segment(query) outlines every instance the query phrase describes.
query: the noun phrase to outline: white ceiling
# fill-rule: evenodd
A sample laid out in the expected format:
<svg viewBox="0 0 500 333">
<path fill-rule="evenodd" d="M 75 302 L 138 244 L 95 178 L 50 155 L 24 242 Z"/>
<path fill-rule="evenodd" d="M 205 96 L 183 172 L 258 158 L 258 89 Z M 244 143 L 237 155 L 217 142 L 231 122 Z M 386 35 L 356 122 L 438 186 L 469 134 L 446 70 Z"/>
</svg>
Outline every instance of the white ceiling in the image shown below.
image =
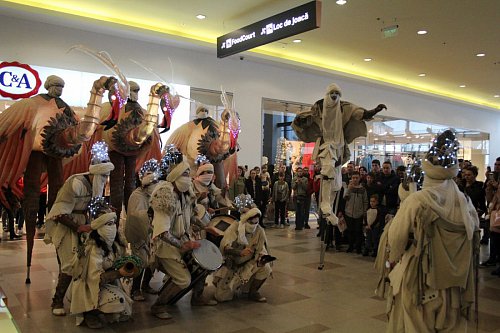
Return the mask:
<svg viewBox="0 0 500 333">
<path fill-rule="evenodd" d="M 478 105 L 500 111 L 500 91 L 500 0 L 348 0 L 344 6 L 337 5 L 334 0 L 323 0 L 322 5 L 322 17 L 321 28 L 259 48 L 253 52 L 246 52 L 245 56 L 252 61 L 273 61 L 315 70 L 339 73 L 371 80 Z M 193 0 L 178 1 L 170 0 L 143 0 L 139 1 L 115 0 L 102 1 L 94 0 L 51 1 L 33 0 L 9 0 L 0 2 L 0 9 L 2 14 L 86 29 L 97 30 L 163 43 L 173 39 L 187 46 L 209 49 L 215 55 L 215 38 L 219 36 L 280 12 L 307 2 L 307 0 L 215 0 L 211 1 Z M 399 26 L 398 36 L 382 39 L 381 28 L 395 24 Z M 421 29 L 428 29 L 428 34 L 420 36 L 415 32 Z M 201 13 L 208 17 L 204 20 L 199 20 L 194 17 Z M 297 44 L 290 42 L 295 38 L 301 38 L 303 43 Z M 373 58 L 371 62 L 362 61 L 366 57 Z M 479 52 L 485 53 L 485 57 L 476 57 Z M 418 73 L 426 73 L 426 77 L 419 77 Z"/>
</svg>

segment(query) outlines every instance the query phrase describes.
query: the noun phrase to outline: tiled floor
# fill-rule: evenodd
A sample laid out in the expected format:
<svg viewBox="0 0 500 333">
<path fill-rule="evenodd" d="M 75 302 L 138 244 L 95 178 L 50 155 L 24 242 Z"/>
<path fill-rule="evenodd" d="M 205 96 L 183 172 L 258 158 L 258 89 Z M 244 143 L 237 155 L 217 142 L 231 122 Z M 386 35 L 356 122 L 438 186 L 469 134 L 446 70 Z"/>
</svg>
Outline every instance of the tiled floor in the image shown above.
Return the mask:
<svg viewBox="0 0 500 333">
<path fill-rule="evenodd" d="M 315 223 L 311 223 L 312 229 L 295 232 L 293 226 L 289 229 L 266 229 L 272 254 L 278 258 L 274 266 L 274 277 L 264 285 L 262 292 L 268 299 L 268 303 L 260 304 L 241 299 L 211 307 L 190 307 L 188 294 L 170 310 L 175 319 L 169 322 L 156 319 L 149 314 L 149 307 L 155 296 L 147 295 L 147 301 L 134 303 L 134 318 L 130 322 L 111 325 L 99 331 L 104 332 L 148 332 L 216 332 L 220 333 L 281 332 L 296 333 L 343 332 L 350 333 L 365 332 L 376 333 L 385 331 L 385 301 L 374 296 L 374 290 L 377 280 L 372 258 L 341 252 L 327 251 L 324 271 L 317 270 L 319 258 L 319 242 Z M 53 248 L 44 244 L 42 240 L 36 240 L 31 275 L 32 285 L 25 285 L 25 241 L 6 241 L 5 234 L 0 246 L 0 286 L 8 296 L 10 310 L 21 332 L 33 333 L 90 332 L 88 328 L 75 326 L 73 316 L 55 317 L 51 315 L 50 304 L 57 277 L 57 264 Z M 492 269 L 480 269 L 479 332 L 500 332 L 500 278 L 489 275 Z M 161 277 L 156 275 L 152 286 L 159 286 Z M 214 293 L 211 284 L 205 292 Z"/>
</svg>

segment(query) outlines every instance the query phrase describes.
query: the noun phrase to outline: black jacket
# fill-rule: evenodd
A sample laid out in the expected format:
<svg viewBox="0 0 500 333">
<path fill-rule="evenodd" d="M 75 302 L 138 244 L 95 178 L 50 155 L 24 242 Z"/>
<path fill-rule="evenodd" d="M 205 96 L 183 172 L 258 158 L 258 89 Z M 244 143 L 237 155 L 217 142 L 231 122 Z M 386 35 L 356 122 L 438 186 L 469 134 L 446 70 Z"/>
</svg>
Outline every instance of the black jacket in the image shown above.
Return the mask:
<svg viewBox="0 0 500 333">
<path fill-rule="evenodd" d="M 394 212 L 397 208 L 398 202 L 398 188 L 400 181 L 399 177 L 395 174 L 392 170 L 390 175 L 381 174 L 380 181 L 382 185 L 382 192 L 385 198 L 385 205 L 388 211 L 393 210 Z"/>
<path fill-rule="evenodd" d="M 479 181 L 476 181 L 469 186 L 465 185 L 464 189 L 464 193 L 470 198 L 474 206 L 479 213 L 481 215 L 486 212 L 487 208 L 486 207 L 486 196 L 483 182 Z"/>
<path fill-rule="evenodd" d="M 262 186 L 261 182 L 260 177 L 257 176 L 255 180 L 255 188 L 252 181 L 250 177 L 246 179 L 245 185 L 247 190 L 247 193 L 250 194 L 256 205 L 261 205 L 262 197 Z"/>
</svg>

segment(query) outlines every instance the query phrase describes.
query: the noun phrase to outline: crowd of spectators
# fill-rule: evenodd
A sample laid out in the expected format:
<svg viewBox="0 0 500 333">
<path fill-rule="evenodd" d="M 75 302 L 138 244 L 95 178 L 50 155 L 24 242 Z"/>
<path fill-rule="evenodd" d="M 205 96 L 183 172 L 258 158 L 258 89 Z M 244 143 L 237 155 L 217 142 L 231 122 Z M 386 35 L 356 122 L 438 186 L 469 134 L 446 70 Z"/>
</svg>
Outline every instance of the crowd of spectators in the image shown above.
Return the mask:
<svg viewBox="0 0 500 333">
<path fill-rule="evenodd" d="M 351 161 L 342 168 L 342 178 L 343 186 L 340 192 L 339 203 L 335 205 L 341 224 L 332 228 L 333 234 L 329 245 L 339 251 L 353 252 L 365 256 L 376 256 L 379 240 L 387 220 L 396 214 L 400 203 L 399 192 L 401 187 L 408 189 L 408 182 L 418 182 L 414 189 L 419 189 L 422 181 L 422 175 L 410 175 L 409 168 L 400 166 L 394 169 L 390 161 L 381 162 L 376 159 L 372 161 L 370 173 L 364 166 L 357 166 Z M 321 214 L 317 211 L 321 182 L 320 167 L 315 165 L 313 171 L 306 167 L 298 167 L 294 170 L 281 164 L 275 171 L 273 165 L 250 169 L 239 166 L 239 177 L 229 186 L 232 197 L 242 193 L 251 195 L 255 203 L 263 213 L 261 225 L 265 227 L 263 218 L 267 214 L 268 226 L 282 228 L 289 225 L 289 210 L 295 212 L 295 231 L 310 229 L 309 220 L 310 214 L 315 214 L 321 221 Z M 459 189 L 472 201 L 481 222 L 481 243 L 485 252 L 489 253 L 489 259 L 481 263 L 481 267 L 494 267 L 500 260 L 500 233 L 490 231 L 490 216 L 493 211 L 500 210 L 500 194 L 497 190 L 500 182 L 500 156 L 496 161 L 493 171 L 488 167 L 483 180 L 478 173 L 478 168 L 469 161 L 460 160 L 460 171 L 455 181 Z M 495 269 L 492 274 L 499 275 L 500 269 Z"/>
</svg>

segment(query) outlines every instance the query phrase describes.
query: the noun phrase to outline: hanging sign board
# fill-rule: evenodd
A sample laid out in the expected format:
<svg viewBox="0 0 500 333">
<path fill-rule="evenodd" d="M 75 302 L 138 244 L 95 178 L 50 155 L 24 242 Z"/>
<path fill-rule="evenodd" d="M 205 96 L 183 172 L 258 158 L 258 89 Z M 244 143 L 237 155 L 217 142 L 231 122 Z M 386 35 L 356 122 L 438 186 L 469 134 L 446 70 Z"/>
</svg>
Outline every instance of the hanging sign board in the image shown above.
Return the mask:
<svg viewBox="0 0 500 333">
<path fill-rule="evenodd" d="M 252 24 L 217 38 L 217 57 L 222 58 L 266 44 L 320 27 L 321 13 L 321 1 L 312 1 L 310 2 Z"/>
<path fill-rule="evenodd" d="M 18 62 L 2 62 L 0 65 L 0 96 L 7 97 L 13 99 L 27 98 L 36 94 L 37 94 L 41 84 L 41 80 L 37 71 L 26 64 L 22 64 Z"/>
</svg>

